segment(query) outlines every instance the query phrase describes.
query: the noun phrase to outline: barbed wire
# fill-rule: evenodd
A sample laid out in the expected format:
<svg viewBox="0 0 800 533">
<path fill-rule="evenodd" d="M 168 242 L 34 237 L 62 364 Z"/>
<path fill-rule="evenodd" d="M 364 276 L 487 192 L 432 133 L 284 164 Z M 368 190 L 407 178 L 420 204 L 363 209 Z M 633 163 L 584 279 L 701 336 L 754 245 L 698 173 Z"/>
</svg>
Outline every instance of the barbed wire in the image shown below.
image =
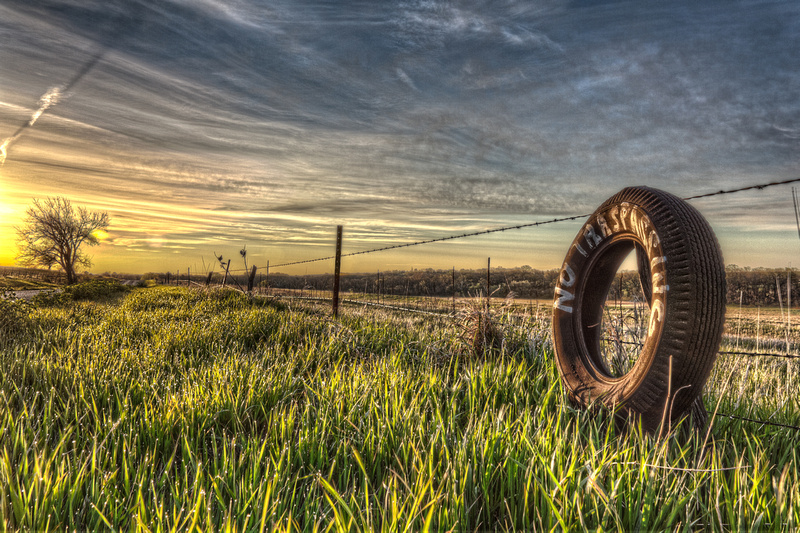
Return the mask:
<svg viewBox="0 0 800 533">
<path fill-rule="evenodd" d="M 753 357 L 770 357 L 790 359 L 800 359 L 800 355 L 790 354 L 769 353 L 761 352 L 750 352 L 728 351 L 719 351 L 718 353 L 721 355 L 733 355 Z"/>
<path fill-rule="evenodd" d="M 763 425 L 767 425 L 800 431 L 800 426 L 791 425 L 768 421 L 749 418 L 725 413 L 717 412 L 715 416 L 721 416 L 733 419 L 736 419 L 749 422 Z"/>
<path fill-rule="evenodd" d="M 341 302 L 355 305 L 359 305 L 376 307 L 399 311 L 410 312 L 420 314 L 431 315 L 444 318 L 452 318 L 454 315 L 448 311 L 441 311 L 441 312 L 426 310 L 396 306 L 374 302 L 365 301 L 348 299 L 343 299 Z"/>
<path fill-rule="evenodd" d="M 388 246 L 344 254 L 340 257 L 346 257 L 366 254 L 432 243 L 500 232 L 544 225 L 584 218 L 590 215 L 577 215 L 536 222 L 490 229 L 443 237 Z M 335 256 L 328 256 L 319 258 L 272 265 L 271 267 L 280 267 L 335 259 Z"/>
<path fill-rule="evenodd" d="M 792 179 L 748 186 L 735 189 L 723 190 L 711 193 L 707 193 L 683 198 L 686 201 L 720 195 L 736 193 L 749 190 L 762 190 L 769 187 L 793 183 L 800 182 L 800 178 L 792 178 Z"/>
<path fill-rule="evenodd" d="M 490 229 L 413 242 L 386 246 L 377 248 L 343 254 L 341 257 L 346 257 L 374 253 L 384 251 L 463 238 L 507 231 L 539 226 L 585 218 L 592 214 L 582 214 L 542 221 Z M 734 189 L 724 190 L 692 196 L 684 197 L 683 200 L 688 201 L 697 199 L 737 193 L 750 190 L 762 190 L 770 187 L 800 182 L 800 177 L 786 180 L 752 185 Z M 325 261 L 335 259 L 335 255 L 270 265 L 269 268 L 276 268 Z M 229 273 L 249 272 L 251 269 L 228 269 Z M 268 267 L 266 265 L 258 268 L 264 269 Z"/>
<path fill-rule="evenodd" d="M 387 309 L 435 316 L 445 318 L 453 318 L 455 315 L 446 310 L 436 311 L 397 306 L 364 300 L 345 299 L 341 299 L 339 303 L 361 306 L 377 307 Z M 277 294 L 278 298 L 283 298 L 295 300 L 308 301 L 330 302 L 333 298 L 322 296 L 302 296 L 282 294 Z"/>
<path fill-rule="evenodd" d="M 783 353 L 758 352 L 736 351 L 718 351 L 718 355 L 732 355 L 754 357 L 770 357 L 790 359 L 800 359 L 800 355 Z M 645 344 L 641 342 L 620 340 L 603 337 L 600 340 L 610 343 L 626 345 L 631 345 L 641 347 Z"/>
<path fill-rule="evenodd" d="M 340 257 L 354 256 L 438 242 L 494 233 L 539 226 L 590 217 L 591 213 L 558 218 L 549 220 L 490 229 L 413 242 L 387 246 L 344 254 Z M 762 190 L 770 187 L 800 182 L 800 177 L 784 180 L 752 185 L 734 189 L 716 191 L 682 198 L 688 201 L 697 199 L 737 193 L 750 190 Z M 330 260 L 336 257 L 332 255 L 324 257 L 283 263 L 271 265 L 271 268 L 275 268 Z"/>
</svg>

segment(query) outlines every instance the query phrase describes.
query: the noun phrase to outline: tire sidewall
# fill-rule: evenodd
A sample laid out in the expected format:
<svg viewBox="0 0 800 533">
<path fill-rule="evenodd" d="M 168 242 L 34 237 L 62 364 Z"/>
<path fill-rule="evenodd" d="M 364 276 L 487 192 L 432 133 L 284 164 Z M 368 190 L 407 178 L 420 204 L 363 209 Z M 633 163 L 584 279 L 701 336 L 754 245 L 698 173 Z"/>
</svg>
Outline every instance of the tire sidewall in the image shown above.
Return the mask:
<svg viewBox="0 0 800 533">
<path fill-rule="evenodd" d="M 657 358 L 669 302 L 668 267 L 657 225 L 646 207 L 633 201 L 611 201 L 605 203 L 592 214 L 576 236 L 569 249 L 556 284 L 553 315 L 553 336 L 559 373 L 572 399 L 585 405 L 597 400 L 610 407 L 634 403 L 636 412 L 650 411 L 656 399 L 638 393 L 643 387 Z M 621 263 L 627 254 L 626 247 L 632 248 L 637 244 L 644 250 L 651 273 L 652 302 L 646 340 L 639 357 L 630 371 L 621 377 L 612 377 L 600 359 L 596 339 L 587 339 L 591 327 L 599 328 L 595 307 L 603 305 L 616 268 L 606 265 L 604 278 L 598 281 L 596 273 L 604 262 Z"/>
</svg>

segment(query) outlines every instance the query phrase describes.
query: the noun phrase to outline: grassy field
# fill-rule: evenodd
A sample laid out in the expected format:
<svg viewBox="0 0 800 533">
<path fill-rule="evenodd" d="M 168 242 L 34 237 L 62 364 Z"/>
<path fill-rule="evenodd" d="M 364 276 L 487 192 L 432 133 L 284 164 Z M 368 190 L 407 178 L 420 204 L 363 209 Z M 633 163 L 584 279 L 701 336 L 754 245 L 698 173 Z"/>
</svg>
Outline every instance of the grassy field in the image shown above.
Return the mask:
<svg viewBox="0 0 800 533">
<path fill-rule="evenodd" d="M 326 307 L 310 302 L 254 298 L 234 292 L 159 287 L 122 292 L 95 290 L 1 306 L 0 331 L 0 523 L 4 530 L 267 531 L 472 530 L 796 530 L 800 521 L 800 432 L 716 416 L 708 433 L 676 428 L 661 441 L 641 433 L 635 426 L 619 427 L 610 412 L 577 410 L 566 401 L 554 364 L 546 321 L 533 316 L 497 321 L 504 335 L 501 347 L 474 354 L 468 328 L 450 319 L 348 307 L 335 322 Z M 795 360 L 722 356 L 707 388 L 706 405 L 723 413 L 800 424 Z"/>
</svg>

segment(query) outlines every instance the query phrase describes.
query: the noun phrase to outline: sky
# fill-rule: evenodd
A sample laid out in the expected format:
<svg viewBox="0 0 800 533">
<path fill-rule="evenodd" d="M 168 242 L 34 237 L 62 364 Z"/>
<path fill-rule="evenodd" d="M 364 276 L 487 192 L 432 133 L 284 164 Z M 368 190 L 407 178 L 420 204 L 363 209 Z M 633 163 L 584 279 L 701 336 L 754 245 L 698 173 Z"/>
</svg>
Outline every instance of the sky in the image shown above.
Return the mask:
<svg viewBox="0 0 800 533">
<path fill-rule="evenodd" d="M 590 212 L 625 185 L 648 185 L 683 196 L 800 177 L 800 1 L 577 1 L 543 0 L 444 1 L 74 0 L 4 0 L 0 6 L 0 135 L 5 157 L 0 167 L 0 265 L 14 265 L 16 230 L 33 198 L 60 196 L 112 217 L 105 240 L 89 251 L 93 272 L 208 271 L 221 255 L 243 269 L 239 250 L 246 246 L 248 263 L 264 266 L 333 255 L 336 225 L 344 225 L 344 253 Z M 582 222 L 576 221 L 345 258 L 342 269 L 353 272 L 421 268 L 482 268 L 490 256 L 494 265 L 558 268 Z M 718 234 L 726 264 L 775 267 L 800 266 L 800 248 L 790 185 L 693 201 Z M 284 267 L 286 272 L 328 272 L 333 261 Z"/>
</svg>

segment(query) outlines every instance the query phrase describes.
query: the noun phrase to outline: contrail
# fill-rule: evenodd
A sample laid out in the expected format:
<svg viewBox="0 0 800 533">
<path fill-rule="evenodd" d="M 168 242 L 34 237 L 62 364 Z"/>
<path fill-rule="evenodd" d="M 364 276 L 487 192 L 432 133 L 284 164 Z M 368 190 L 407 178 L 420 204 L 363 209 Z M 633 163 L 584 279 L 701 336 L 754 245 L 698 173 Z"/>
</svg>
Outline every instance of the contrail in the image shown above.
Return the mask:
<svg viewBox="0 0 800 533">
<path fill-rule="evenodd" d="M 10 144 L 20 137 L 23 131 L 34 124 L 41 115 L 51 106 L 56 104 L 61 95 L 61 91 L 60 87 L 52 87 L 39 99 L 39 108 L 34 112 L 29 120 L 24 124 L 10 137 L 4 140 L 0 148 L 0 163 L 4 163 L 7 156 L 7 150 Z"/>
<path fill-rule="evenodd" d="M 86 75 L 92 70 L 105 54 L 108 49 L 104 49 L 89 60 L 63 88 L 58 86 L 50 88 L 39 100 L 39 108 L 32 115 L 30 119 L 20 126 L 14 134 L 4 140 L 0 146 L 0 165 L 4 164 L 9 146 L 19 138 L 26 129 L 34 125 L 40 116 L 50 107 L 57 104 L 62 95 L 66 93 Z"/>
</svg>

